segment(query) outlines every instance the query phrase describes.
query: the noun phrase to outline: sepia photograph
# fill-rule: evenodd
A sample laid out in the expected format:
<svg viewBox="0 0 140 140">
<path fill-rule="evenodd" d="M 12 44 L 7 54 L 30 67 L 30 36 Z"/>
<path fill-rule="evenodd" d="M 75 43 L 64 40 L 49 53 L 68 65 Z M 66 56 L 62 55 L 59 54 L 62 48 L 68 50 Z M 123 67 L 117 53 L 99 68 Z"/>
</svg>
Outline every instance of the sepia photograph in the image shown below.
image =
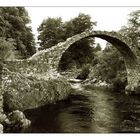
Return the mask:
<svg viewBox="0 0 140 140">
<path fill-rule="evenodd" d="M 46 133 L 109 133 L 140 133 L 140 7 L 136 6 L 126 6 L 122 7 L 116 6 L 53 6 L 2 6 L 0 9 L 0 76 L 1 80 L 0 89 L 0 133 Z"/>
</svg>

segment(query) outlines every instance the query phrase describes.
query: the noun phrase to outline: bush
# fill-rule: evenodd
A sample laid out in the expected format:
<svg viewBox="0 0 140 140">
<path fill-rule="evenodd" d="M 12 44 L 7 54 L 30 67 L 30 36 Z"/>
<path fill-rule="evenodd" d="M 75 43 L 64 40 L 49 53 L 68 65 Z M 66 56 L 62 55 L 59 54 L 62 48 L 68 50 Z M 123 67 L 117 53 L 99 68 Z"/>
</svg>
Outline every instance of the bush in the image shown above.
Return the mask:
<svg viewBox="0 0 140 140">
<path fill-rule="evenodd" d="M 30 79 L 24 76 L 19 73 L 17 73 L 9 71 L 5 68 L 3 71 L 3 89 L 1 92 L 3 93 L 4 105 L 4 111 L 9 112 L 14 110 L 18 110 L 23 111 L 27 109 L 35 108 L 41 106 L 51 103 L 54 103 L 65 98 L 70 94 L 71 94 L 72 90 L 70 83 L 68 83 L 66 79 L 62 78 L 61 78 L 46 80 L 40 79 L 42 80 L 37 79 L 34 77 L 30 78 Z"/>
<path fill-rule="evenodd" d="M 0 61 L 8 60 L 9 59 L 11 54 L 15 48 L 15 47 L 14 44 L 15 46 L 14 40 L 10 38 L 8 39 L 1 37 L 0 38 Z"/>
<path fill-rule="evenodd" d="M 87 79 L 88 76 L 90 72 L 90 64 L 85 64 L 87 65 L 83 65 L 81 72 L 77 77 L 76 79 L 80 79 L 84 80 Z"/>
<path fill-rule="evenodd" d="M 125 87 L 127 84 L 127 78 L 125 74 L 124 76 L 123 72 L 120 76 L 118 74 L 117 77 L 112 80 L 113 85 L 113 89 L 116 91 L 120 91 L 125 89 Z"/>
</svg>

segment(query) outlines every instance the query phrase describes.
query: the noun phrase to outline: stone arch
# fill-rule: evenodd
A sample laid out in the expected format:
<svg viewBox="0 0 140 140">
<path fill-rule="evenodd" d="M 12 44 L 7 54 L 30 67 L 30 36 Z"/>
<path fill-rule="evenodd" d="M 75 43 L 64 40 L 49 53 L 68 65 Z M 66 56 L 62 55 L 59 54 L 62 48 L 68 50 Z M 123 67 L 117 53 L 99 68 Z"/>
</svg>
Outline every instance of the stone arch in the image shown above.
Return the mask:
<svg viewBox="0 0 140 140">
<path fill-rule="evenodd" d="M 65 47 L 61 49 L 61 56 L 57 57 L 59 62 L 57 62 L 57 69 L 59 65 L 59 63 L 64 52 L 73 44 L 82 39 L 91 37 L 95 37 L 105 40 L 110 43 L 115 47 L 116 47 L 119 52 L 120 52 L 124 59 L 126 66 L 126 68 L 131 68 L 135 66 L 137 62 L 137 58 L 135 54 L 135 51 L 131 45 L 131 41 L 127 38 L 123 36 L 122 35 L 115 32 L 99 31 L 86 31 L 82 33 L 74 36 L 70 38 L 67 39 L 63 46 Z"/>
<path fill-rule="evenodd" d="M 70 43 L 69 48 L 67 45 L 67 49 L 65 48 L 66 50 L 65 51 L 71 47 L 71 45 L 72 45 L 82 39 L 85 38 L 93 37 L 96 38 L 96 37 L 104 40 L 110 43 L 115 47 L 116 47 L 119 52 L 120 52 L 124 59 L 125 63 L 126 64 L 128 68 L 135 64 L 137 59 L 136 60 L 136 56 L 131 49 L 126 43 L 126 39 L 125 41 L 120 40 L 120 38 L 116 37 L 119 35 L 116 33 L 113 34 L 114 36 L 113 35 L 112 37 L 112 31 L 111 34 L 107 34 L 103 32 L 104 33 L 100 32 L 101 33 L 95 32 L 91 32 L 94 34 L 89 34 L 88 36 L 81 38 L 78 40 L 77 40 L 71 44 Z M 62 57 L 65 52 L 63 52 L 63 55 L 62 53 L 61 57 L 62 59 Z M 61 61 L 61 60 L 60 58 L 59 62 Z M 58 67 L 59 65 L 59 64 L 58 62 Z"/>
<path fill-rule="evenodd" d="M 56 45 L 51 47 L 51 48 L 44 50 L 38 52 L 31 57 L 30 60 L 37 60 L 42 61 L 46 60 L 53 64 L 56 69 L 57 69 L 59 62 L 64 52 L 73 44 L 82 39 L 90 37 L 95 37 L 100 38 L 104 40 L 105 40 L 110 43 L 117 48 L 120 53 L 121 53 L 124 58 L 125 62 L 129 62 L 129 65 L 135 62 L 136 62 L 137 57 L 136 59 L 135 49 L 132 46 L 132 45 L 131 41 L 127 38 L 123 36 L 122 35 L 112 31 L 113 32 L 101 31 L 92 31 L 86 30 L 86 31 L 71 37 L 66 40 L 65 42 L 61 42 Z"/>
<path fill-rule="evenodd" d="M 80 40 L 85 38 L 92 37 L 97 37 L 105 40 L 110 43 L 114 46 L 116 47 L 123 57 L 125 62 L 127 73 L 128 84 L 132 87 L 138 83 L 140 79 L 139 69 L 140 69 L 138 64 L 137 57 L 138 57 L 136 52 L 137 52 L 136 48 L 133 47 L 130 39 L 119 34 L 113 31 L 109 32 L 105 31 L 92 31 L 86 30 L 86 31 L 76 35 L 69 38 L 64 42 L 61 42 L 54 46 L 49 49 L 43 50 L 38 52 L 31 57 L 30 60 L 38 60 L 40 63 L 41 61 L 49 63 L 50 67 L 50 70 L 54 73 L 58 73 L 58 69 L 59 63 L 63 54 L 71 45 Z"/>
<path fill-rule="evenodd" d="M 130 62 L 134 62 L 136 60 L 136 56 L 135 55 L 132 51 L 130 47 L 124 42 L 119 39 L 118 38 L 103 34 L 98 34 L 100 35 L 92 35 L 88 37 L 95 37 L 100 38 L 104 40 L 105 40 L 110 43 L 115 47 L 116 47 L 119 52 L 120 52 L 123 57 L 124 57 L 125 61 L 129 61 L 129 63 L 130 65 Z"/>
</svg>

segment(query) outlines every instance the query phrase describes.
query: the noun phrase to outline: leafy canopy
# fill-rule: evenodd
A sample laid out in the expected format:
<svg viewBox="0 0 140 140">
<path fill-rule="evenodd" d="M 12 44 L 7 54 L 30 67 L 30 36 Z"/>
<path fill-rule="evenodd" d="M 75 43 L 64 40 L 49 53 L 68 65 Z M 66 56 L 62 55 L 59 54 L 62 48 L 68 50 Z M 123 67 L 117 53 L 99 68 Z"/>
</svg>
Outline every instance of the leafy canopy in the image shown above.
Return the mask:
<svg viewBox="0 0 140 140">
<path fill-rule="evenodd" d="M 26 58 L 34 53 L 35 53 L 35 44 L 34 39 L 31 28 L 28 24 L 30 23 L 30 19 L 26 10 L 24 7 L 1 7 L 0 10 L 0 28 L 1 32 L 0 33 L 0 37 L 3 37 L 7 39 L 12 38 L 14 41 L 15 39 L 15 46 L 16 50 L 21 58 Z"/>
<path fill-rule="evenodd" d="M 54 45 L 62 41 L 65 41 L 67 38 L 82 32 L 86 30 L 87 29 L 93 29 L 93 26 L 96 25 L 96 22 L 92 22 L 91 19 L 92 18 L 88 15 L 80 13 L 78 16 L 68 21 L 64 22 L 62 22 L 62 18 L 51 18 L 49 17 L 42 22 L 38 29 L 39 35 L 38 37 L 39 43 L 42 48 L 42 49 L 49 48 Z"/>
</svg>

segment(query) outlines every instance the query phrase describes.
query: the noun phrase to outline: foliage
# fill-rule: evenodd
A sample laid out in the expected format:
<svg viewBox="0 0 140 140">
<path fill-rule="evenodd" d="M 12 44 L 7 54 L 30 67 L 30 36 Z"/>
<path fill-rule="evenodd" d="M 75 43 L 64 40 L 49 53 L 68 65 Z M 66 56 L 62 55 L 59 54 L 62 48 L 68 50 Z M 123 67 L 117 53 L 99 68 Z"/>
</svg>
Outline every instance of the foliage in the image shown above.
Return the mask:
<svg viewBox="0 0 140 140">
<path fill-rule="evenodd" d="M 39 43 L 42 48 L 42 49 L 49 48 L 54 45 L 55 45 L 60 42 L 63 41 L 72 36 L 82 32 L 86 30 L 87 29 L 92 29 L 94 24 L 95 26 L 96 24 L 96 22 L 92 22 L 91 19 L 92 18 L 88 15 L 87 15 L 80 13 L 78 16 L 70 20 L 71 21 L 62 22 L 62 20 L 59 16 L 59 18 L 51 18 L 49 17 L 42 22 L 38 29 L 39 34 L 38 39 L 40 41 Z"/>
<path fill-rule="evenodd" d="M 67 38 L 82 32 L 86 30 L 87 29 L 93 29 L 93 25 L 96 25 L 96 23 L 91 21 L 91 17 L 88 15 L 86 15 L 81 13 L 78 15 L 79 16 L 74 18 L 69 21 L 64 22 L 63 23 L 61 18 L 50 18 L 50 17 L 42 22 L 38 29 L 39 34 L 38 38 L 40 41 L 41 50 L 42 49 L 49 48 L 54 45 L 62 41 L 65 41 Z M 85 63 L 89 63 L 92 61 L 93 57 L 92 49 L 90 45 L 94 43 L 94 39 L 88 38 L 90 39 L 84 39 L 79 41 L 72 45 L 71 46 L 63 55 L 59 67 L 60 65 L 59 69 L 63 71 L 68 69 L 72 67 L 78 67 L 76 68 L 83 67 L 81 66 Z"/>
<path fill-rule="evenodd" d="M 94 67 L 93 69 L 93 73 L 92 77 L 96 77 L 101 80 L 103 81 L 107 81 L 108 83 L 113 84 L 113 86 L 115 90 L 119 90 L 124 89 L 127 84 L 127 74 L 124 61 L 123 58 L 117 49 L 111 45 L 112 44 L 107 43 L 106 48 L 102 51 L 96 52 L 96 48 L 93 50 L 95 50 L 95 54 L 93 63 L 92 63 Z M 130 38 L 133 44 L 133 47 L 138 47 L 140 46 L 139 42 L 140 44 L 140 9 L 129 14 L 128 23 L 126 26 L 123 26 L 119 33 Z M 99 45 L 98 47 L 100 48 Z"/>
<path fill-rule="evenodd" d="M 82 68 L 81 72 L 77 77 L 76 79 L 86 80 L 90 72 L 90 64 L 86 64 L 82 66 Z"/>
<path fill-rule="evenodd" d="M 40 46 L 44 48 L 49 48 L 54 45 L 64 40 L 64 34 L 62 20 L 61 18 L 51 18 L 49 17 L 48 19 L 44 20 L 43 21 L 39 27 L 38 30 L 39 34 L 38 38 L 41 42 L 40 41 Z"/>
<path fill-rule="evenodd" d="M 14 40 L 10 38 L 7 40 L 5 39 L 7 38 L 0 37 L 0 43 L 1 41 L 0 46 L 0 61 L 2 61 L 10 59 L 10 58 L 14 51 L 15 47 L 15 45 L 14 47 L 15 43 Z"/>
<path fill-rule="evenodd" d="M 105 77 L 107 78 L 108 76 L 108 79 L 111 79 L 116 77 L 118 71 L 122 71 L 126 70 L 123 57 L 121 55 L 117 49 L 112 46 L 109 47 L 104 50 L 104 53 L 103 58 L 105 63 L 103 64 L 106 64 L 102 66 L 105 68 L 106 66 L 107 65 L 108 65 L 107 69 L 104 70 L 106 71 L 105 75 L 106 73 Z"/>
<path fill-rule="evenodd" d="M 120 33 L 121 33 L 125 36 L 129 37 L 130 38 L 132 42 L 134 47 L 138 47 L 139 51 L 140 49 L 140 10 L 135 10 L 137 11 L 134 11 L 129 14 L 128 23 L 125 27 L 124 25 L 120 31 Z"/>
<path fill-rule="evenodd" d="M 119 52 L 115 47 L 108 43 L 105 49 L 99 53 L 97 50 L 96 55 L 96 64 L 94 61 L 93 66 L 93 73 L 92 77 L 95 78 L 96 76 L 99 80 L 109 82 L 107 83 L 113 84 L 115 90 L 124 88 L 127 83 L 126 74 L 126 70 L 123 58 Z"/>
<path fill-rule="evenodd" d="M 71 68 L 71 65 L 76 67 L 77 68 L 82 68 L 83 65 L 87 63 L 92 63 L 92 61 L 94 58 L 93 48 L 90 46 L 93 46 L 94 42 L 94 38 L 85 38 L 87 39 L 83 39 L 70 46 L 70 47 L 65 53 L 62 57 L 60 64 L 60 68 L 61 70 L 65 70 Z M 91 17 L 88 15 L 81 13 L 78 16 L 65 23 L 64 28 L 65 26 L 65 38 L 67 38 L 79 33 L 80 33 L 88 29 L 92 30 L 94 28 L 92 27 L 96 25 L 96 22 L 91 21 Z"/>
<path fill-rule="evenodd" d="M 35 53 L 35 49 L 34 38 L 31 29 L 32 28 L 27 25 L 30 23 L 30 20 L 27 12 L 24 7 L 1 7 L 0 10 L 0 31 L 1 29 L 0 37 L 5 37 L 7 39 L 11 38 L 15 40 L 15 44 L 16 50 L 20 53 L 23 58 L 26 58 L 34 53 Z"/>
<path fill-rule="evenodd" d="M 113 80 L 112 78 L 113 87 L 115 91 L 119 91 L 125 89 L 125 87 L 127 84 L 127 82 L 126 71 L 118 71 L 116 76 Z"/>
<path fill-rule="evenodd" d="M 71 20 L 64 23 L 65 33 L 65 39 L 67 39 L 67 38 L 72 36 L 76 34 L 78 34 L 86 30 L 87 29 L 93 30 L 92 29 L 94 28 L 92 27 L 96 25 L 96 22 L 91 21 L 91 17 L 88 15 L 81 13 L 78 15 L 79 16 L 72 19 Z"/>
<path fill-rule="evenodd" d="M 66 51 L 62 56 L 59 66 L 60 70 L 64 71 L 68 69 L 70 69 L 74 67 L 75 68 L 81 68 L 84 64 L 88 63 L 92 63 L 92 62 L 94 59 L 94 55 L 93 48 L 88 45 L 88 40 L 84 40 L 86 39 L 82 40 L 81 40 L 70 46 L 68 50 L 66 50 Z"/>
<path fill-rule="evenodd" d="M 98 43 L 97 43 L 93 50 L 95 52 L 101 51 L 102 49 L 100 44 Z"/>
<path fill-rule="evenodd" d="M 65 98 L 70 94 L 71 94 L 72 90 L 70 83 L 68 83 L 66 79 L 62 78 L 52 79 L 48 80 L 40 79 L 40 80 L 32 76 L 31 77 L 27 77 L 17 72 L 14 72 L 9 70 L 5 67 L 3 67 L 3 75 L 2 79 L 3 88 L 1 91 L 2 94 L 3 92 L 4 103 L 4 107 L 5 111 L 12 111 L 17 109 L 22 111 L 28 109 L 34 108 L 45 105 L 49 103 L 54 103 Z"/>
</svg>

